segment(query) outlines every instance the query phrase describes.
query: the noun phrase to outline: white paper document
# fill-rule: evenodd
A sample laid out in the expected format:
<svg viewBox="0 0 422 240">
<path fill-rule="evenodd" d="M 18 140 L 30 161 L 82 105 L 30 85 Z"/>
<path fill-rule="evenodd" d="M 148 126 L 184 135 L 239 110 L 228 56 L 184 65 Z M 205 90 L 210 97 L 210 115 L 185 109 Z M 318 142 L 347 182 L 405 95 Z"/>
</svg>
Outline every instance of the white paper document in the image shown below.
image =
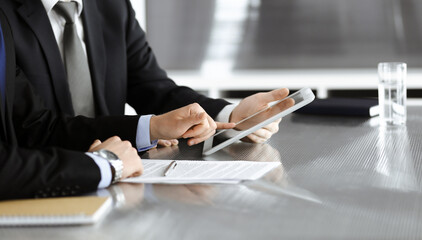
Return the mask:
<svg viewBox="0 0 422 240">
<path fill-rule="evenodd" d="M 161 183 L 176 184 L 199 183 L 230 183 L 234 184 L 246 180 L 254 180 L 259 178 L 271 170 L 280 165 L 280 162 L 263 162 L 241 161 L 217 161 L 183 160 L 176 160 L 177 165 L 167 172 L 166 176 L 164 176 L 165 171 L 168 169 L 173 160 L 143 160 L 144 172 L 142 176 L 126 179 L 122 182 L 147 183 Z"/>
</svg>

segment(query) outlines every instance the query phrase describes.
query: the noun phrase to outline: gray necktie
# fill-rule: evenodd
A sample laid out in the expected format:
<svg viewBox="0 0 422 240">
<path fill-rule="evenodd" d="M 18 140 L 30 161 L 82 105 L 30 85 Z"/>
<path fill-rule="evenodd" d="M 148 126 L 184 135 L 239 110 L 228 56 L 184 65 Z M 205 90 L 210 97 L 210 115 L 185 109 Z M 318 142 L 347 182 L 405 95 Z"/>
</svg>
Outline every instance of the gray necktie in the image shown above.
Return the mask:
<svg viewBox="0 0 422 240">
<path fill-rule="evenodd" d="M 59 2 L 55 5 L 54 9 L 65 18 L 66 22 L 63 41 L 64 47 L 64 59 L 72 100 L 75 115 L 81 115 L 91 117 L 95 117 L 95 110 L 93 98 L 92 84 L 87 59 L 82 46 L 81 41 L 78 36 L 75 23 L 75 14 L 77 10 L 77 2 Z"/>
</svg>

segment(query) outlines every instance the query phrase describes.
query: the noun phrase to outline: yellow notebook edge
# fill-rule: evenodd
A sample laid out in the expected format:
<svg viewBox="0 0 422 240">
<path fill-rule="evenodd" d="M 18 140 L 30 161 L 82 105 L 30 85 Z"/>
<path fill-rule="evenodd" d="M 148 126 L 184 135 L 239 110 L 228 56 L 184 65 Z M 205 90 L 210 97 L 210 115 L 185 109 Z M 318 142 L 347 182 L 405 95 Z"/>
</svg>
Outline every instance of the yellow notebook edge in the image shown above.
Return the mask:
<svg viewBox="0 0 422 240">
<path fill-rule="evenodd" d="M 81 213 L 77 213 L 70 215 L 65 215 L 31 216 L 20 215 L 14 216 L 5 216 L 0 214 L 0 227 L 8 227 L 17 226 L 15 227 L 24 226 L 42 226 L 65 225 L 80 225 L 93 224 L 99 221 L 107 215 L 112 209 L 112 201 L 111 197 L 97 197 L 100 198 L 107 198 L 96 211 L 93 215 L 88 215 Z"/>
</svg>

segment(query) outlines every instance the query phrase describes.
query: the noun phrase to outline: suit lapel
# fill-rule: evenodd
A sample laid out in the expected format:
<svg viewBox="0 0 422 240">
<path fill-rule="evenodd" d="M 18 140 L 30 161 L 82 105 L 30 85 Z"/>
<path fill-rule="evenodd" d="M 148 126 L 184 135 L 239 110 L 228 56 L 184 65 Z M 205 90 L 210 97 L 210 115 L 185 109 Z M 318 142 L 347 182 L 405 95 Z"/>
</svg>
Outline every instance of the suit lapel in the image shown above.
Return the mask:
<svg viewBox="0 0 422 240">
<path fill-rule="evenodd" d="M 90 69 L 93 87 L 95 104 L 96 104 L 96 115 L 108 115 L 109 111 L 106 104 L 105 95 L 105 79 L 106 61 L 105 48 L 103 36 L 102 23 L 100 22 L 101 16 L 99 16 L 98 11 L 97 1 L 93 0 L 83 0 L 84 7 L 83 8 L 82 16 L 84 27 L 84 32 L 87 51 L 89 66 L 90 64 Z"/>
<path fill-rule="evenodd" d="M 18 0 L 23 4 L 16 10 L 36 35 L 46 57 L 49 67 L 52 80 L 52 84 L 54 87 L 57 101 L 62 111 L 73 114 L 73 109 L 65 70 L 53 31 L 47 15 L 43 6 L 40 0 Z"/>
<path fill-rule="evenodd" d="M 2 139 L 8 142 L 8 137 L 6 123 L 6 118 L 11 115 L 9 109 L 11 109 L 13 96 L 14 92 L 13 80 L 15 76 L 15 55 L 14 51 L 13 40 L 11 37 L 10 28 L 6 21 L 2 11 L 0 9 L 0 20 L 1 26 L 3 33 L 6 55 L 6 88 L 5 92 L 6 96 L 5 95 L 6 103 L 4 108 L 2 103 L 1 106 L 1 114 Z"/>
</svg>

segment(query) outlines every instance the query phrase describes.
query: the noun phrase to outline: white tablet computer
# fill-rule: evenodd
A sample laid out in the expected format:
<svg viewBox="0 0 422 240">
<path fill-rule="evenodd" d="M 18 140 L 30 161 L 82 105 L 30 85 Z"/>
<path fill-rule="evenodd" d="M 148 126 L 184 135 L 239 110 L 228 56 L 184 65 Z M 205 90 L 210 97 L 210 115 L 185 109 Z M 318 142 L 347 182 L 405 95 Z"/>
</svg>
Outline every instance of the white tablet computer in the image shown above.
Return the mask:
<svg viewBox="0 0 422 240">
<path fill-rule="evenodd" d="M 216 134 L 205 141 L 203 149 L 203 155 L 209 155 L 219 150 L 244 137 L 269 124 L 280 118 L 281 118 L 306 105 L 313 101 L 316 98 L 310 88 L 304 88 L 290 95 L 283 99 L 270 103 L 269 106 L 246 118 L 236 123 L 236 127 L 233 129 L 228 129 L 217 132 Z"/>
</svg>

